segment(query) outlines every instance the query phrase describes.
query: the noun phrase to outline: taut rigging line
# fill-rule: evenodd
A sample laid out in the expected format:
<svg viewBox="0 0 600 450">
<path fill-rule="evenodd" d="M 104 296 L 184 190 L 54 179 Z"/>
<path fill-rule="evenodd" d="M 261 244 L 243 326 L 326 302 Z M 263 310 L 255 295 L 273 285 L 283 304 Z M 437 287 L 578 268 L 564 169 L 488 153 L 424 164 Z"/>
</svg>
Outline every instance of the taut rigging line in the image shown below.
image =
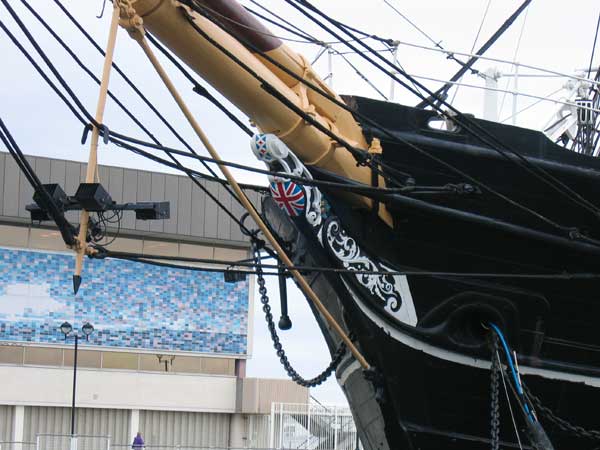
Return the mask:
<svg viewBox="0 0 600 450">
<path fill-rule="evenodd" d="M 81 102 L 48 58 L 24 25 L 18 18 L 6 0 L 1 0 L 29 40 L 45 62 L 48 67 L 58 80 L 88 121 L 86 121 L 76 108 L 47 76 L 27 51 L 18 41 L 14 35 L 8 29 L 1 20 L 0 27 L 34 67 L 43 78 L 63 101 L 79 121 L 87 127 L 89 123 L 103 130 L 107 139 L 112 141 L 114 136 L 128 141 L 133 139 L 129 137 L 109 130 L 103 125 L 98 123 L 85 108 Z M 179 163 L 179 161 L 171 155 L 170 156 L 177 168 L 187 175 L 197 186 L 244 230 L 249 231 L 230 210 L 223 205 L 221 201 L 204 186 L 194 177 L 192 177 L 189 169 Z"/>
<path fill-rule="evenodd" d="M 204 163 L 208 162 L 215 163 L 263 174 L 289 178 L 302 184 L 332 188 L 340 188 L 368 195 L 370 193 L 387 194 L 405 192 L 418 192 L 419 190 L 430 191 L 448 192 L 448 189 L 429 186 L 422 187 L 414 186 L 399 188 L 385 188 L 366 186 L 358 186 L 347 184 L 314 180 L 282 173 L 251 167 L 236 163 L 224 161 L 217 161 L 212 158 L 167 147 L 154 140 L 155 145 L 131 137 L 119 135 L 110 130 L 109 135 L 110 141 L 121 147 L 165 165 L 193 175 L 205 178 L 224 184 L 228 184 L 226 180 L 216 177 L 209 177 L 199 172 L 191 170 L 176 162 L 170 164 L 164 160 L 127 144 L 114 136 L 118 136 L 128 141 L 163 151 L 168 154 L 176 154 L 186 157 L 195 159 Z M 94 81 L 99 81 L 72 52 L 68 52 Z M 190 81 L 197 83 L 183 67 L 178 66 Z M 54 37 L 66 48 L 66 44 L 53 32 Z M 241 185 L 249 189 L 258 189 L 253 186 Z M 121 108 L 128 112 L 123 104 L 119 103 Z M 44 26 L 48 26 L 40 17 Z M 152 134 L 148 131 L 149 136 L 153 138 Z M 84 119 L 77 117 L 84 123 Z M 175 62 L 171 55 L 170 60 Z M 160 45 L 159 49 L 165 50 Z M 21 0 L 28 6 L 25 0 Z M 116 97 L 112 97 L 118 101 Z"/>
<path fill-rule="evenodd" d="M 149 100 L 144 95 L 122 70 L 120 68 L 117 64 L 113 62 L 113 67 L 123 79 L 146 105 L 154 112 L 161 121 L 185 147 L 191 150 L 191 147 L 171 125 Z M 104 57 L 104 51 L 93 38 L 81 25 L 75 18 L 64 6 L 59 0 L 54 0 L 55 3 L 64 14 L 73 24 L 96 49 Z M 212 96 L 206 97 L 218 108 L 225 112 L 226 108 Z M 247 133 L 252 133 L 247 127 L 240 122 L 243 131 Z M 189 80 L 196 86 L 200 85 L 194 80 Z M 150 35 L 151 42 L 155 43 Z M 160 47 L 157 48 L 162 51 Z"/>
<path fill-rule="evenodd" d="M 292 175 L 288 173 L 256 168 L 242 164 L 224 160 L 217 160 L 213 158 L 197 155 L 192 155 L 183 151 L 159 145 L 153 145 L 130 137 L 129 141 L 141 145 L 168 153 L 168 152 L 180 155 L 185 157 L 216 164 L 222 166 L 231 167 L 251 172 L 295 181 L 303 185 L 338 189 L 342 189 L 348 192 L 354 192 L 363 195 L 381 198 L 382 196 L 394 194 L 427 193 L 447 193 L 456 192 L 460 187 L 459 185 L 449 184 L 442 186 L 429 186 L 409 185 L 398 188 L 388 188 L 373 186 L 355 182 L 334 182 L 316 179 L 311 179 L 301 176 Z M 111 142 L 115 144 L 161 163 L 163 163 L 163 159 L 142 150 L 115 138 L 111 138 Z M 477 192 L 463 185 L 471 193 L 478 193 Z M 224 184 L 228 182 L 225 180 L 219 179 Z M 169 165 L 169 167 L 177 168 L 176 165 Z M 264 188 L 263 192 L 269 188 Z"/>
<path fill-rule="evenodd" d="M 338 106 L 350 112 L 368 124 L 380 130 L 383 134 L 394 142 L 399 142 L 415 150 L 465 178 L 481 188 L 497 196 L 512 205 L 536 217 L 542 221 L 562 231 L 571 239 L 588 239 L 571 227 L 561 225 L 508 197 L 446 162 L 415 145 L 398 137 L 381 125 L 369 118 L 356 111 L 351 110 L 348 106 L 310 82 L 299 76 L 246 40 L 239 40 L 266 60 L 303 84 L 326 98 Z M 249 67 L 239 60 L 226 49 L 213 39 L 194 23 L 193 18 L 184 12 L 191 26 L 204 38 L 261 83 L 261 87 L 305 120 L 312 125 L 316 121 L 292 104 L 272 86 L 258 75 Z M 210 16 L 206 16 L 204 7 L 192 2 L 188 4 L 197 12 L 211 20 Z M 330 137 L 331 133 L 328 129 L 323 132 Z"/>
<path fill-rule="evenodd" d="M 110 130 L 109 135 L 110 141 L 121 147 L 159 163 L 180 170 L 187 174 L 212 180 L 224 184 L 228 184 L 226 180 L 216 177 L 209 177 L 199 172 L 191 170 L 181 164 L 169 162 L 142 150 L 134 147 L 114 136 L 118 136 L 131 142 L 160 150 L 168 154 L 176 154 L 186 157 L 195 159 L 204 163 L 208 162 L 221 164 L 258 173 L 293 179 L 301 184 L 333 188 L 338 188 L 367 195 L 378 194 L 378 196 L 396 193 L 427 193 L 436 192 L 441 193 L 454 191 L 451 186 L 444 187 L 426 186 L 409 186 L 401 188 L 385 188 L 366 186 L 358 186 L 350 184 L 313 180 L 282 173 L 259 169 L 232 162 L 222 161 L 217 161 L 211 158 L 166 147 L 159 143 L 153 144 L 126 136 L 118 135 Z M 253 189 L 263 191 L 267 189 L 253 186 L 241 185 L 247 189 Z M 75 55 L 71 54 L 83 69 L 83 64 Z M 86 67 L 86 71 L 93 79 L 98 80 Z M 185 69 L 181 68 L 188 77 L 193 81 L 193 79 Z M 86 122 L 73 111 L 82 123 Z M 220 206 L 218 200 L 209 195 Z M 59 92 L 55 86 L 51 85 L 58 94 Z M 65 104 L 71 105 L 64 97 Z M 40 67 L 35 66 L 41 74 Z M 29 58 L 28 53 L 24 55 Z M 119 105 L 124 108 L 124 104 Z"/>
<path fill-rule="evenodd" d="M 55 222 L 66 245 L 75 245 L 75 229 L 66 219 L 63 212 L 58 207 L 39 179 L 1 118 L 0 119 L 0 138 L 29 182 L 36 194 L 41 197 L 40 201 L 43 203 L 49 215 Z"/>
<path fill-rule="evenodd" d="M 75 115 L 84 123 L 86 122 L 79 115 L 75 110 L 68 100 L 66 100 L 60 91 L 57 90 L 45 76 L 46 81 L 50 83 L 51 86 L 63 100 L 70 108 Z M 179 169 L 184 171 L 184 172 L 189 175 L 193 174 L 188 170 L 190 169 L 178 167 Z M 118 134 L 111 132 L 108 136 L 114 141 L 110 135 L 118 136 Z M 34 64 L 40 73 L 44 76 L 38 66 Z M 231 218 L 237 223 L 240 222 L 234 217 Z M 130 139 L 130 138 L 120 135 L 125 139 Z M 231 217 L 231 213 L 227 210 L 224 210 L 230 215 Z"/>
<path fill-rule="evenodd" d="M 26 0 L 21 0 L 22 2 L 31 13 L 46 29 L 52 36 L 67 52 L 71 57 L 96 83 L 100 84 L 100 80 L 90 71 L 77 56 L 42 18 L 28 3 Z M 142 129 L 155 144 L 160 144 L 160 142 L 109 90 L 108 94 L 116 103 L 133 121 L 137 125 Z M 205 163 L 201 162 L 213 177 L 217 177 L 216 173 Z M 195 155 L 197 155 L 196 151 L 186 142 L 181 139 L 184 145 Z M 137 88 L 136 92 L 147 104 L 151 104 Z M 157 110 L 153 106 L 153 110 L 163 121 L 163 123 L 167 122 Z M 207 191 L 197 180 L 193 180 L 196 185 L 205 192 Z M 180 164 L 174 156 L 167 152 L 167 154 L 176 164 Z M 224 185 L 229 194 L 235 199 L 235 195 L 231 191 L 228 186 Z M 125 75 L 121 72 L 122 76 L 126 79 Z M 176 137 L 180 137 L 176 132 Z M 38 47 L 34 45 L 37 51 Z M 115 67 L 115 64 L 110 65 Z M 216 203 L 219 203 L 218 198 Z M 101 49 L 99 46 L 96 47 Z"/>
<path fill-rule="evenodd" d="M 600 209 L 544 170 L 526 160 L 522 155 L 501 143 L 494 135 L 463 115 L 461 112 L 404 72 L 403 70 L 374 51 L 369 45 L 362 41 L 358 41 L 359 45 L 409 80 L 417 85 L 430 95 L 430 99 L 422 98 L 441 114 L 455 122 L 482 142 L 498 152 L 508 160 L 517 164 L 550 186 L 555 190 L 592 213 L 595 217 L 600 218 Z M 306 0 L 284 0 L 289 4 L 338 39 L 343 40 L 343 38 L 306 11 L 302 7 L 306 8 L 322 17 L 351 38 L 355 38 L 346 25 L 328 16 Z M 353 50 L 358 52 L 363 58 L 416 95 L 418 95 L 409 85 L 371 58 L 359 50 L 346 39 L 345 44 Z M 435 103 L 433 99 L 445 106 L 457 116 L 450 116 Z M 515 155 L 521 162 L 520 164 L 509 157 L 503 150 L 507 150 Z"/>
<path fill-rule="evenodd" d="M 339 274 L 356 275 L 407 276 L 457 277 L 472 278 L 531 279 L 564 280 L 600 279 L 600 273 L 492 273 L 448 272 L 417 270 L 384 271 L 378 270 L 358 270 L 329 267 L 295 265 L 285 270 L 296 270 L 304 272 L 326 272 Z M 204 264 L 212 264 L 226 267 L 233 271 L 235 267 L 256 268 L 256 262 L 230 261 L 213 259 L 155 255 L 114 251 L 107 250 L 100 246 L 95 246 L 99 251 L 89 256 L 95 259 L 112 258 L 143 262 L 162 262 L 167 261 L 174 262 Z M 176 268 L 202 270 L 198 267 L 170 264 Z M 282 267 L 278 264 L 262 264 L 262 268 L 277 269 Z M 277 275 L 276 271 L 271 275 Z"/>
<path fill-rule="evenodd" d="M 345 55 L 334 49 L 328 44 L 320 42 L 315 38 L 311 37 L 311 42 L 307 43 L 323 46 L 323 52 L 327 49 L 339 56 L 351 67 L 360 78 L 364 81 L 382 97 L 387 101 L 387 98 L 375 84 L 366 77 Z M 205 6 L 206 9 L 210 10 L 212 14 L 216 15 L 222 19 L 234 24 L 239 27 L 252 30 L 254 32 L 276 38 L 285 41 L 290 39 L 283 38 L 272 34 L 266 33 L 254 27 L 244 24 L 218 12 Z M 292 42 L 297 42 L 299 41 L 292 40 Z"/>
</svg>

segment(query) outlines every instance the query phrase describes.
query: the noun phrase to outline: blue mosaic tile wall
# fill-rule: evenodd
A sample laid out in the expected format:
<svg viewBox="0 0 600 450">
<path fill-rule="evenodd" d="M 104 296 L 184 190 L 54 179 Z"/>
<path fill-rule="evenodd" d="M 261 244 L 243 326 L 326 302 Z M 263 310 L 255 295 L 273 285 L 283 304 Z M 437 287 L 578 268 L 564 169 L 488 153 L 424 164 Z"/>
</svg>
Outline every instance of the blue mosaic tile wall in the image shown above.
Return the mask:
<svg viewBox="0 0 600 450">
<path fill-rule="evenodd" d="M 190 271 L 152 266 L 121 260 L 85 260 L 83 283 L 76 298 L 72 292 L 73 255 L 0 248 L 0 341 L 22 341 L 40 343 L 61 343 L 65 340 L 58 328 L 65 320 L 80 328 L 83 323 L 90 322 L 96 328 L 87 345 L 127 348 L 234 354 L 245 354 L 247 349 L 248 281 L 226 284 L 221 273 Z"/>
</svg>

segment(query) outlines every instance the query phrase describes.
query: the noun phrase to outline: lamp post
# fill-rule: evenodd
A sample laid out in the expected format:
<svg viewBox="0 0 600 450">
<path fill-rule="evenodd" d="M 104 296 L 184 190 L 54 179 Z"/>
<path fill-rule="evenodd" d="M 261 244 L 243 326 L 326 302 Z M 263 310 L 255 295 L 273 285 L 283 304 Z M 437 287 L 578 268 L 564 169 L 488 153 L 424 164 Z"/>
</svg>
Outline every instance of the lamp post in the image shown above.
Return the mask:
<svg viewBox="0 0 600 450">
<path fill-rule="evenodd" d="M 73 375 L 72 397 L 71 416 L 71 436 L 72 442 L 71 446 L 72 450 L 76 450 L 76 443 L 74 442 L 75 432 L 75 409 L 76 387 L 77 365 L 78 347 L 78 343 L 80 335 L 77 331 L 74 332 L 72 325 L 68 322 L 64 322 L 60 327 L 60 331 L 64 334 L 65 340 L 70 336 L 74 337 L 75 341 L 74 352 Z M 81 331 L 87 342 L 94 329 L 94 328 L 88 321 L 82 326 Z"/>
</svg>

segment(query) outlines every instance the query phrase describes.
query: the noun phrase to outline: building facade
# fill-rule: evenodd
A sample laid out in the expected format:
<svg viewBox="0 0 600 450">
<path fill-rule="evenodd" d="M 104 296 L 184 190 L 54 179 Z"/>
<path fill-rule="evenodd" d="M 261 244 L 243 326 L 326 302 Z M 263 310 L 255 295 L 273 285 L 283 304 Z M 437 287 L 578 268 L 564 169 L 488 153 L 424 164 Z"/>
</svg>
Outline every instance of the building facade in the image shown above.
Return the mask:
<svg viewBox="0 0 600 450">
<path fill-rule="evenodd" d="M 60 325 L 67 320 L 80 335 L 82 325 L 89 322 L 95 328 L 87 340 L 82 334 L 77 355 L 76 406 L 75 423 L 79 449 L 103 448 L 104 443 L 130 448 L 134 434 L 141 431 L 147 446 L 243 448 L 251 445 L 250 424 L 270 413 L 272 401 L 307 403 L 308 391 L 286 380 L 261 380 L 245 378 L 246 360 L 252 356 L 253 278 L 227 283 L 220 272 L 159 267 L 121 259 L 84 260 L 83 284 L 75 297 L 72 291 L 73 253 L 65 248 L 58 232 L 52 226 L 32 225 L 25 205 L 32 203 L 32 190 L 9 155 L 0 152 L 0 447 L 21 450 L 25 445 L 58 450 L 69 448 L 73 380 L 74 340 L 61 334 Z M 137 221 L 134 214 L 125 212 L 119 225 L 112 223 L 109 229 L 110 250 L 148 255 L 177 256 L 238 261 L 249 257 L 249 244 L 237 226 L 206 194 L 186 177 L 113 167 L 100 167 L 99 180 L 116 202 L 170 201 L 169 220 Z M 43 183 L 58 183 L 71 196 L 85 176 L 85 164 L 31 156 L 30 162 Z M 200 182 L 239 218 L 243 211 L 218 182 Z M 249 197 L 258 206 L 259 196 L 250 190 Z M 68 219 L 77 223 L 77 212 L 68 212 Z"/>
</svg>

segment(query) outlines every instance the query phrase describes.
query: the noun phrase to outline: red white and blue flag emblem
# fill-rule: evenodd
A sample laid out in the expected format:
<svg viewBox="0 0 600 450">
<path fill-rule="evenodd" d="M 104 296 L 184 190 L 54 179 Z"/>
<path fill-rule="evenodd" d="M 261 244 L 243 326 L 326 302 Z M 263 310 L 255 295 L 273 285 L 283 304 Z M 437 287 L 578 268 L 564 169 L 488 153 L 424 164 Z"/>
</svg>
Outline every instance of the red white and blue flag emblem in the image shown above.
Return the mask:
<svg viewBox="0 0 600 450">
<path fill-rule="evenodd" d="M 254 142 L 258 153 L 257 155 L 261 160 L 269 162 L 273 160 L 273 158 L 267 149 L 266 142 L 267 144 L 267 136 L 264 134 L 254 134 Z"/>
<path fill-rule="evenodd" d="M 274 182 L 270 183 L 270 189 L 273 198 L 280 208 L 287 212 L 290 216 L 295 217 L 302 214 L 306 205 L 306 196 L 303 188 L 292 181 L 286 181 L 282 182 Z"/>
</svg>

